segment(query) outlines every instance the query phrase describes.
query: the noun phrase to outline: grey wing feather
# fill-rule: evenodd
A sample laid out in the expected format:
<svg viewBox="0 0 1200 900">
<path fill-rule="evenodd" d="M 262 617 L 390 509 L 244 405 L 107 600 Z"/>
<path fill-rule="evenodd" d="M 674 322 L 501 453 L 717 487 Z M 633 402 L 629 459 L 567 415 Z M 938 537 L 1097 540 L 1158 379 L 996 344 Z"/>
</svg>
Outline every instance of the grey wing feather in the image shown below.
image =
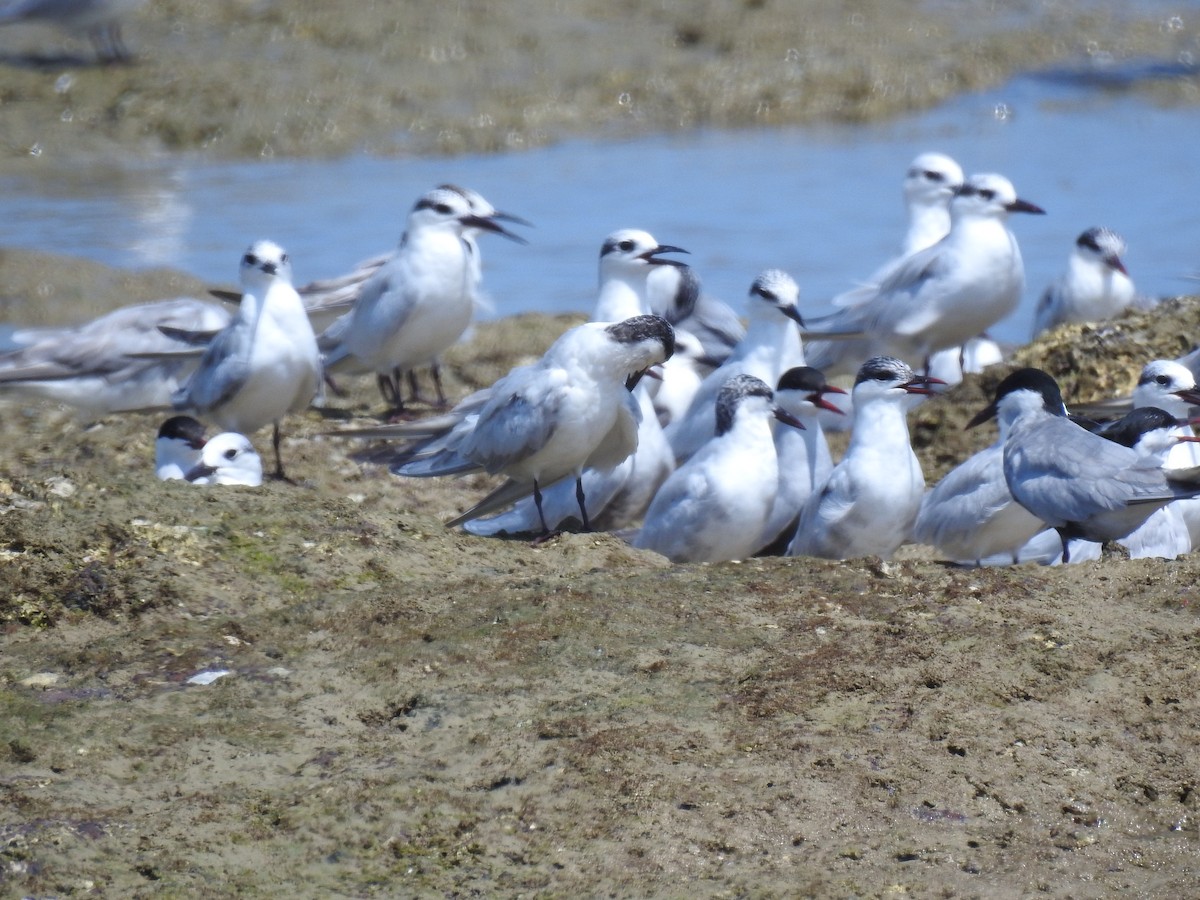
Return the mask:
<svg viewBox="0 0 1200 900">
<path fill-rule="evenodd" d="M 249 337 L 241 328 L 228 328 L 215 336 L 204 352 L 199 366 L 186 385 L 180 389 L 172 399 L 177 408 L 191 408 L 203 411 L 219 406 L 239 391 L 245 384 L 249 375 L 247 356 Z"/>
</svg>

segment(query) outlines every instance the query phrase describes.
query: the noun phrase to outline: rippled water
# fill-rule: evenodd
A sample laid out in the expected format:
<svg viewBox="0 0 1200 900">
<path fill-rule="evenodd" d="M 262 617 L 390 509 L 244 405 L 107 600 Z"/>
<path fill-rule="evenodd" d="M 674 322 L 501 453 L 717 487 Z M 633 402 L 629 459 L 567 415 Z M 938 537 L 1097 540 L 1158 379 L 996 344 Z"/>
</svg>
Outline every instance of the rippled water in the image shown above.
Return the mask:
<svg viewBox="0 0 1200 900">
<path fill-rule="evenodd" d="M 524 311 L 586 310 L 590 307 L 599 243 L 618 227 L 645 227 L 661 241 L 686 247 L 708 290 L 737 303 L 758 270 L 782 266 L 798 277 L 807 309 L 814 311 L 892 254 L 905 226 L 899 184 L 908 161 L 919 152 L 935 148 L 958 158 L 967 171 L 998 171 L 1012 178 L 1021 196 L 1048 209 L 1046 217 L 1012 217 L 1026 261 L 1028 290 L 1020 311 L 993 331 L 1004 340 L 1025 340 L 1037 293 L 1061 270 L 1075 237 L 1086 227 L 1105 224 L 1124 234 L 1129 246 L 1126 264 L 1143 292 L 1162 296 L 1193 290 L 1200 236 L 1195 109 L 1157 108 L 1114 86 L 1126 84 L 1064 72 L 1018 79 L 999 91 L 964 97 L 928 113 L 881 124 L 737 132 L 704 132 L 619 143 L 573 142 L 531 152 L 501 156 L 384 160 L 356 156 L 339 160 L 212 163 L 197 159 L 169 159 L 53 172 L 31 158 L 26 173 L 0 178 L 0 244 L 74 254 L 122 267 L 169 265 L 221 284 L 232 282 L 243 246 L 256 237 L 271 237 L 290 249 L 298 281 L 338 274 L 362 258 L 394 246 L 414 198 L 436 183 L 449 180 L 476 188 L 499 207 L 535 222 L 528 247 L 485 237 L 485 281 L 499 316 Z"/>
</svg>

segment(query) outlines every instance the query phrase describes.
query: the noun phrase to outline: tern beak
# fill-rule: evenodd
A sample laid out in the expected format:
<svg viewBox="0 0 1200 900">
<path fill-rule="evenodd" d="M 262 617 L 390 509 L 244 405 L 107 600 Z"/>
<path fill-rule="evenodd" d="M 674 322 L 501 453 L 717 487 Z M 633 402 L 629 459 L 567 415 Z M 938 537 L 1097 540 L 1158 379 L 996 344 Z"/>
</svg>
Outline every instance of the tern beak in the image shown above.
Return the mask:
<svg viewBox="0 0 1200 900">
<path fill-rule="evenodd" d="M 184 479 L 189 482 L 193 482 L 200 478 L 211 476 L 216 472 L 216 468 L 210 465 L 199 463 L 193 467 L 184 475 Z"/>
<path fill-rule="evenodd" d="M 822 409 L 839 414 L 844 414 L 843 410 L 839 409 L 836 405 L 824 399 L 822 395 L 826 393 L 835 393 L 845 395 L 849 392 L 839 387 L 831 385 L 824 385 L 817 391 L 809 395 L 807 399 L 815 406 Z"/>
<path fill-rule="evenodd" d="M 494 214 L 490 216 L 472 215 L 462 216 L 459 220 L 464 226 L 477 228 L 499 234 L 521 244 L 528 244 L 527 240 L 521 236 L 508 230 L 495 220 L 500 219 L 505 219 L 509 221 L 517 221 L 516 219 L 505 214 Z"/>
<path fill-rule="evenodd" d="M 641 254 L 640 258 L 652 265 L 665 265 L 681 267 L 687 264 L 676 259 L 659 258 L 659 254 L 668 253 L 689 253 L 689 251 L 679 247 L 671 245 L 658 245 L 651 250 Z"/>
<path fill-rule="evenodd" d="M 800 420 L 787 411 L 780 407 L 776 407 L 773 412 L 774 416 L 778 421 L 795 428 L 806 430 L 806 428 Z"/>
<path fill-rule="evenodd" d="M 919 376 L 901 386 L 910 394 L 920 394 L 929 395 L 938 393 L 930 388 L 931 385 L 945 385 L 946 381 L 930 376 Z"/>
<path fill-rule="evenodd" d="M 995 401 L 976 414 L 966 425 L 963 430 L 969 429 L 977 426 L 993 418 L 997 415 L 997 407 Z"/>
<path fill-rule="evenodd" d="M 801 327 L 806 327 L 805 323 L 798 309 L 793 305 L 785 306 L 779 308 L 782 313 L 790 319 L 794 321 Z"/>
<path fill-rule="evenodd" d="M 1104 258 L 1104 262 L 1108 267 L 1125 275 L 1128 276 L 1128 273 L 1122 261 L 1116 254 Z"/>
<path fill-rule="evenodd" d="M 1022 199 L 1018 199 L 1004 206 L 1008 212 L 1020 212 L 1032 214 L 1045 214 L 1045 210 L 1038 206 Z"/>
<path fill-rule="evenodd" d="M 1196 406 L 1200 406 L 1200 389 L 1186 389 L 1174 392 L 1174 395 L 1184 400 L 1191 405 Z"/>
</svg>

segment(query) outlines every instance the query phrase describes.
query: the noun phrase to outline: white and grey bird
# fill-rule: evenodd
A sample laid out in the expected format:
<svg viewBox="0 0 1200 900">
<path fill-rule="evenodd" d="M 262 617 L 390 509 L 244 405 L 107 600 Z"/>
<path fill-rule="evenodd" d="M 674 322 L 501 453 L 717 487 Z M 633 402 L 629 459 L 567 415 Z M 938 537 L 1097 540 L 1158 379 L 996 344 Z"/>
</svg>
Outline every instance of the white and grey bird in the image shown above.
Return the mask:
<svg viewBox="0 0 1200 900">
<path fill-rule="evenodd" d="M 0 390 L 71 405 L 92 419 L 109 413 L 170 408 L 171 396 L 195 369 L 199 359 L 174 356 L 180 344 L 162 332 L 162 328 L 184 331 L 216 331 L 230 323 L 231 315 L 220 306 L 190 297 L 122 307 L 82 325 L 62 328 L 28 328 L 15 331 L 12 338 L 20 347 L 0 356 Z"/>
<path fill-rule="evenodd" d="M 1100 436 L 1134 450 L 1142 457 L 1154 460 L 1161 466 L 1165 465 L 1169 454 L 1182 444 L 1193 444 L 1200 439 L 1191 434 L 1187 420 L 1178 418 L 1164 410 L 1153 406 L 1140 406 L 1115 422 L 1105 424 L 1095 431 Z M 1117 541 L 1128 550 L 1131 558 L 1153 558 L 1174 559 L 1191 551 L 1193 543 L 1183 509 L 1189 504 L 1200 502 L 1194 499 L 1172 501 L 1156 511 L 1136 529 Z"/>
<path fill-rule="evenodd" d="M 22 22 L 41 22 L 53 25 L 68 31 L 86 33 L 101 61 L 114 62 L 127 61 L 132 57 L 122 38 L 121 29 L 123 20 L 144 4 L 146 0 L 9 0 L 0 7 L 0 25 Z"/>
<path fill-rule="evenodd" d="M 1164 469 L 1156 460 L 1091 433 L 1072 421 L 1057 414 L 1063 403 L 1056 382 L 1039 369 L 1021 369 L 1008 376 L 998 389 L 996 400 L 976 418 L 1002 414 L 1012 421 L 1004 446 L 1004 473 L 1013 498 L 1057 531 L 1063 543 L 1063 562 L 1069 562 L 1068 539 L 1077 538 L 1100 542 L 1122 538 L 1138 528 L 1152 513 L 1173 500 L 1200 495 L 1200 469 Z"/>
<path fill-rule="evenodd" d="M 870 299 L 874 295 L 876 287 L 909 255 L 933 245 L 944 237 L 950 229 L 949 203 L 963 183 L 964 174 L 958 163 L 947 155 L 936 152 L 926 152 L 917 156 L 909 165 L 903 183 L 903 193 L 908 221 L 908 226 L 898 255 L 887 261 L 860 285 L 834 298 L 833 305 L 841 307 L 858 305 Z"/>
<path fill-rule="evenodd" d="M 674 466 L 674 460 L 654 410 L 647 378 L 634 387 L 633 398 L 640 410 L 636 450 L 616 466 L 605 469 L 588 468 L 582 473 L 581 482 L 590 526 L 600 530 L 623 528 L 640 519 L 657 490 Z M 602 244 L 599 260 L 599 287 L 593 319 L 597 321 L 619 321 L 646 313 L 648 307 L 647 282 L 656 270 L 678 268 L 679 262 L 658 255 L 686 250 L 669 245 L 661 245 L 647 232 L 624 228 L 609 235 Z M 566 479 L 543 489 L 540 511 L 532 496 L 516 502 L 512 508 L 496 516 L 468 521 L 464 526 L 467 531 L 482 536 L 539 533 L 564 527 L 570 518 L 578 519 L 580 512 L 575 485 Z"/>
<path fill-rule="evenodd" d="M 1008 215 L 1015 212 L 1043 214 L 1043 209 L 1017 197 L 1013 184 L 998 174 L 978 174 L 969 177 L 950 202 L 951 230 L 938 242 L 901 260 L 880 284 L 869 299 L 808 323 L 813 329 L 841 332 L 862 331 L 865 339 L 832 342 L 811 340 L 807 346 L 808 362 L 831 376 L 851 372 L 866 356 L 891 355 L 927 368 L 929 356 L 941 349 L 960 345 L 983 332 L 1015 309 L 1024 286 L 1024 267 L 1016 239 L 1007 226 Z"/>
<path fill-rule="evenodd" d="M 262 460 L 246 435 L 233 432 L 225 432 L 214 436 L 205 443 L 196 462 L 183 476 L 184 480 L 194 484 L 209 485 L 230 485 L 261 486 L 263 478 Z"/>
<path fill-rule="evenodd" d="M 321 378 L 321 365 L 315 337 L 302 303 L 291 282 L 291 266 L 285 251 L 272 241 L 260 240 L 248 247 L 239 264 L 243 296 L 236 316 L 208 345 L 194 374 L 172 399 L 175 409 L 191 411 L 229 431 L 248 434 L 272 423 L 276 467 L 274 477 L 285 478 L 279 450 L 281 421 L 286 414 L 303 410 L 313 399 Z"/>
<path fill-rule="evenodd" d="M 470 325 L 478 292 L 478 247 L 466 237 L 469 231 L 491 231 L 523 243 L 522 239 L 499 224 L 497 214 L 479 215 L 473 210 L 471 200 L 458 189 L 442 187 L 426 193 L 417 201 L 408 217 L 406 230 L 396 252 L 363 284 L 351 311 L 338 319 L 321 335 L 320 344 L 329 372 L 376 373 L 381 392 L 396 412 L 404 409 L 396 372 L 432 365 L 437 356 L 456 342 Z"/>
<path fill-rule="evenodd" d="M 358 436 L 423 436 L 428 440 L 405 453 L 406 459 L 391 466 L 395 474 L 422 477 L 480 471 L 506 476 L 510 480 L 447 525 L 454 526 L 503 508 L 532 493 L 544 534 L 551 532 L 541 510 L 541 489 L 573 474 L 580 516 L 585 529 L 591 528 L 581 476 L 585 468 L 612 469 L 635 451 L 640 410 L 630 392 L 646 369 L 667 360 L 673 351 L 673 331 L 662 317 L 642 315 L 614 323 L 584 323 L 565 332 L 535 364 L 514 369 L 489 388 L 463 400 L 452 412 L 433 421 L 357 432 Z"/>
<path fill-rule="evenodd" d="M 929 395 L 936 381 L 926 376 L 916 377 L 909 366 L 896 358 L 874 357 L 861 365 L 853 391 L 853 423 L 850 441 L 844 456 L 803 508 L 796 532 L 788 548 L 788 555 L 844 559 L 870 555 L 888 559 L 910 537 L 924 490 L 924 477 L 911 445 L 906 416 L 915 396 Z"/>
<path fill-rule="evenodd" d="M 779 469 L 779 485 L 760 542 L 760 555 L 783 555 L 796 529 L 800 512 L 810 496 L 824 483 L 833 468 L 833 462 L 821 423 L 820 410 L 841 415 L 840 409 L 826 398 L 829 394 L 845 394 L 842 388 L 828 384 L 820 370 L 808 366 L 791 368 L 781 376 L 775 390 L 776 403 L 803 424 L 805 428 L 775 427 L 774 442 Z"/>
<path fill-rule="evenodd" d="M 728 304 L 704 291 L 699 277 L 692 267 L 681 264 L 673 267 L 659 267 L 650 273 L 647 285 L 647 297 L 650 312 L 663 316 L 670 322 L 678 335 L 682 332 L 690 333 L 702 347 L 702 356 L 710 361 L 710 370 L 723 362 L 744 335 L 745 329 L 738 315 Z"/>
<path fill-rule="evenodd" d="M 1003 458 L 1005 441 L 1018 410 L 1006 407 L 1004 414 L 996 415 L 999 432 L 997 440 L 950 471 L 924 496 L 913 530 L 913 541 L 932 546 L 951 561 L 964 565 L 1007 565 L 1022 561 L 1021 549 L 1037 534 L 1048 527 L 1042 520 L 1016 502 L 1005 480 Z M 990 405 L 967 424 L 973 428 L 994 416 Z M 1054 415 L 1067 416 L 1067 409 L 1061 405 L 1051 411 Z M 1062 551 L 1056 546 L 1056 557 Z"/>
<path fill-rule="evenodd" d="M 644 524 L 632 541 L 634 547 L 653 550 L 677 562 L 715 562 L 744 558 L 756 552 L 778 487 L 778 469 L 771 427 L 771 415 L 799 429 L 804 425 L 775 404 L 771 388 L 759 379 L 742 373 L 729 378 L 717 396 L 714 409 L 715 433 L 688 461 L 674 471 L 659 490 L 646 513 Z"/>
<path fill-rule="evenodd" d="M 156 476 L 161 480 L 174 480 L 183 479 L 185 475 L 199 460 L 201 452 L 206 442 L 205 430 L 203 424 L 191 416 L 173 416 L 164 421 L 157 432 L 155 447 L 155 462 Z"/>
<path fill-rule="evenodd" d="M 747 303 L 748 325 L 745 336 L 722 365 L 705 378 L 683 417 L 669 424 L 665 432 L 679 465 L 695 452 L 714 434 L 715 422 L 713 410 L 717 395 L 729 379 L 738 374 L 751 375 L 768 384 L 776 384 L 782 373 L 805 362 L 799 327 L 804 323 L 798 308 L 799 289 L 794 279 L 783 270 L 771 269 L 759 274 L 750 287 Z"/>
<path fill-rule="evenodd" d="M 1036 308 L 1033 338 L 1061 324 L 1105 321 L 1114 317 L 1137 304 L 1137 291 L 1122 261 L 1127 246 L 1120 235 L 1108 228 L 1092 227 L 1081 233 L 1075 242 L 1064 273 L 1044 291 Z"/>
</svg>

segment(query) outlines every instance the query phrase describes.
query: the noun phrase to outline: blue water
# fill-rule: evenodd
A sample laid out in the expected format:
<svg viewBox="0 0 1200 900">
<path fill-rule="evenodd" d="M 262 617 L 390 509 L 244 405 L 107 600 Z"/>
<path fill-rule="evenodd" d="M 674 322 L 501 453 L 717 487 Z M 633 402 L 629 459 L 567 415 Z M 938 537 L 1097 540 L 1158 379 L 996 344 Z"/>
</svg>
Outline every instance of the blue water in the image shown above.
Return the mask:
<svg viewBox="0 0 1200 900">
<path fill-rule="evenodd" d="M 413 200 L 434 184 L 448 180 L 475 188 L 500 208 L 535 222 L 528 246 L 484 238 L 485 285 L 495 302 L 494 314 L 590 309 L 596 278 L 595 260 L 602 238 L 617 227 L 645 227 L 661 241 L 686 247 L 708 290 L 738 304 L 757 272 L 782 266 L 798 277 L 806 310 L 814 312 L 894 253 L 905 224 L 899 183 L 909 160 L 920 151 L 937 149 L 955 156 L 967 171 L 998 171 L 1012 179 L 1021 196 L 1046 208 L 1047 217 L 1014 216 L 1011 223 L 1025 256 L 1028 286 L 1022 308 L 993 331 L 1000 339 L 1026 340 L 1035 297 L 1060 270 L 1078 232 L 1097 224 L 1122 232 L 1130 247 L 1125 262 L 1143 293 L 1166 296 L 1195 289 L 1188 276 L 1200 269 L 1200 216 L 1196 215 L 1200 165 L 1194 146 L 1198 113 L 1190 108 L 1157 108 L 1138 96 L 1062 72 L 1057 77 L 1024 77 L 995 92 L 965 96 L 927 113 L 878 124 L 729 132 L 700 132 L 617 143 L 578 141 L 512 155 L 383 160 L 357 156 L 331 161 L 208 162 L 197 157 L 55 169 L 32 157 L 19 173 L 0 178 L 0 244 L 83 256 L 120 267 L 173 266 L 219 284 L 232 284 L 241 250 L 254 238 L 271 237 L 290 249 L 298 282 L 341 273 L 360 259 L 393 247 Z"/>
</svg>

